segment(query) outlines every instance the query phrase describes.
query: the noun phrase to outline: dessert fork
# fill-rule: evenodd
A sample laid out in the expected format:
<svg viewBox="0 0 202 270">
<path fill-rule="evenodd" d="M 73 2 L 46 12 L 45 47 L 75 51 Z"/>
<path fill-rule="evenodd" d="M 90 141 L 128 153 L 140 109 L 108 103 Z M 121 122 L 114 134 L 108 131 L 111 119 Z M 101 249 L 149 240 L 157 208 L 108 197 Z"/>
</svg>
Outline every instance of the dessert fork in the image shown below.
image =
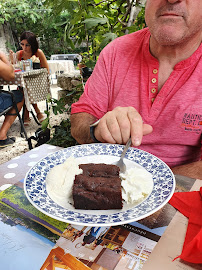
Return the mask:
<svg viewBox="0 0 202 270">
<path fill-rule="evenodd" d="M 114 165 L 118 166 L 120 169 L 120 173 L 124 173 L 126 170 L 126 166 L 123 160 L 124 157 L 128 149 L 131 145 L 131 139 L 130 137 L 126 144 L 120 158 L 118 162 L 114 163 Z"/>
</svg>

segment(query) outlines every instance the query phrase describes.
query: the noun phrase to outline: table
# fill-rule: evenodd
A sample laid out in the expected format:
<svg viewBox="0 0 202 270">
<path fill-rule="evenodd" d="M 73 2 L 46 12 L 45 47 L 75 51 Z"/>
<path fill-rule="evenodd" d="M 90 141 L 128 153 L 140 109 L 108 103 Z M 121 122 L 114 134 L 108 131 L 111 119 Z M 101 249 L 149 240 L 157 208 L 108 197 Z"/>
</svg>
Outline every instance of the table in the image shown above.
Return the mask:
<svg viewBox="0 0 202 270">
<path fill-rule="evenodd" d="M 73 60 L 75 62 L 79 62 L 79 64 L 82 60 L 82 56 L 78 54 L 54 54 L 53 56 L 52 54 L 50 60 Z"/>
<path fill-rule="evenodd" d="M 90 231 L 92 227 L 84 226 L 75 226 L 58 221 L 51 223 L 51 219 L 39 212 L 36 218 L 37 211 L 31 214 L 21 209 L 24 204 L 34 209 L 26 199 L 23 190 L 23 179 L 28 171 L 36 162 L 52 152 L 59 151 L 61 148 L 52 145 L 44 144 L 28 152 L 5 163 L 0 165 L 0 192 L 0 201 L 10 205 L 4 208 L 0 202 L 0 257 L 2 269 L 28 270 L 45 270 L 51 263 L 56 267 L 67 265 L 70 269 L 74 270 L 97 269 L 102 266 L 105 269 L 123 270 L 130 269 L 154 270 L 202 269 L 202 265 L 194 265 L 186 264 L 177 260 L 172 262 L 173 258 L 180 254 L 186 231 L 187 219 L 168 204 L 149 218 L 144 219 L 139 223 L 136 222 L 119 226 L 104 227 L 100 229 L 98 239 L 101 243 L 95 246 L 95 242 L 84 247 L 80 245 L 84 235 Z M 194 179 L 184 176 L 176 175 L 176 180 L 179 187 L 183 187 L 183 192 L 190 189 L 197 190 L 202 186 L 202 181 Z M 9 194 L 9 189 L 11 198 L 15 198 L 16 204 L 2 198 L 4 193 Z M 19 199 L 22 204 L 17 203 Z M 57 257 L 57 261 L 53 259 Z"/>
<path fill-rule="evenodd" d="M 20 72 L 15 72 L 15 76 L 14 80 L 10 81 L 6 81 L 1 78 L 0 79 L 0 85 L 15 85 L 23 87 L 24 94 L 26 107 L 27 107 L 28 111 L 31 111 L 31 104 L 35 104 L 36 103 L 47 99 L 47 94 L 51 94 L 50 89 L 50 82 L 49 75 L 47 69 L 43 68 L 44 69 L 39 69 L 27 71 L 26 72 L 18 71 Z"/>
<path fill-rule="evenodd" d="M 202 160 L 188 164 L 183 165 L 172 168 L 172 170 L 174 174 L 178 174 L 186 176 L 191 178 L 195 178 L 202 179 Z"/>
<path fill-rule="evenodd" d="M 51 74 L 58 73 L 59 73 L 59 74 L 64 72 L 65 73 L 74 73 L 75 69 L 74 66 L 74 62 L 71 60 L 48 60 L 49 70 L 50 68 Z"/>
</svg>

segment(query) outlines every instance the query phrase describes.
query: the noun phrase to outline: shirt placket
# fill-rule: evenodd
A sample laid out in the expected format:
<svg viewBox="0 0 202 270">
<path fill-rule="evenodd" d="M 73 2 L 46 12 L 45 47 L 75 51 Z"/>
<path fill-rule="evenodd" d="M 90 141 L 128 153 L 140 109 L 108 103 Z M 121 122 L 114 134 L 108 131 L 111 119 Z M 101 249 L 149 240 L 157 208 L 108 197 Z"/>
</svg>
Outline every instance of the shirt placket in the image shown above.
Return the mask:
<svg viewBox="0 0 202 270">
<path fill-rule="evenodd" d="M 150 71 L 150 80 L 149 87 L 150 95 L 149 93 L 151 104 L 152 105 L 155 100 L 156 97 L 158 93 L 158 67 L 152 67 Z"/>
<path fill-rule="evenodd" d="M 149 98 L 151 107 L 150 108 L 149 118 L 151 124 L 155 121 L 159 115 L 159 113 L 161 110 L 163 102 L 163 98 L 164 99 L 162 95 L 159 95 L 158 90 L 158 72 L 159 74 L 158 64 L 154 65 L 153 64 L 150 68 L 149 75 Z"/>
</svg>

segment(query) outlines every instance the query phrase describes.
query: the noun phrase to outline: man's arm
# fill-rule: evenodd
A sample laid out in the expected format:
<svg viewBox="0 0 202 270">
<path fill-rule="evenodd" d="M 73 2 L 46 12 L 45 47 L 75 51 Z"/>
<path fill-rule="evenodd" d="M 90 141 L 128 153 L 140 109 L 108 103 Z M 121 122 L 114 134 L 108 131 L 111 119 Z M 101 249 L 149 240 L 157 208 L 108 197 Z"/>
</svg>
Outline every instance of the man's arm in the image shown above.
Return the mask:
<svg viewBox="0 0 202 270">
<path fill-rule="evenodd" d="M 96 118 L 90 114 L 84 112 L 82 113 L 77 113 L 73 114 L 70 116 L 71 126 L 71 133 L 72 135 L 79 144 L 89 143 L 93 143 L 93 141 L 90 136 L 90 125 L 94 123 L 96 120 Z"/>
<path fill-rule="evenodd" d="M 7 81 L 13 80 L 15 76 L 14 70 L 12 66 L 9 62 L 6 56 L 3 52 L 0 52 L 0 77 Z"/>
</svg>

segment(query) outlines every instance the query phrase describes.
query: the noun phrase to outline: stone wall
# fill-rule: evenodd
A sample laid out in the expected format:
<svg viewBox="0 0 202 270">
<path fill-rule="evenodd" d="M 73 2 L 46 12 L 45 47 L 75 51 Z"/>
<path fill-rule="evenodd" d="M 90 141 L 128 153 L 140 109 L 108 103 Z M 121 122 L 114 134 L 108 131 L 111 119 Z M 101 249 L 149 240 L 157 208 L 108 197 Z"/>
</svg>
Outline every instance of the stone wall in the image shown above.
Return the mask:
<svg viewBox="0 0 202 270">
<path fill-rule="evenodd" d="M 14 51 L 16 51 L 16 48 L 12 33 L 11 29 L 9 24 L 3 24 L 5 25 L 0 25 L 0 50 L 4 52 L 6 55 L 8 52 L 6 46 L 6 42 L 7 42 L 12 46 Z"/>
<path fill-rule="evenodd" d="M 6 37 L 4 31 L 4 29 L 2 25 L 0 25 L 0 50 L 4 52 L 6 55 L 8 53 L 6 47 Z"/>
</svg>

